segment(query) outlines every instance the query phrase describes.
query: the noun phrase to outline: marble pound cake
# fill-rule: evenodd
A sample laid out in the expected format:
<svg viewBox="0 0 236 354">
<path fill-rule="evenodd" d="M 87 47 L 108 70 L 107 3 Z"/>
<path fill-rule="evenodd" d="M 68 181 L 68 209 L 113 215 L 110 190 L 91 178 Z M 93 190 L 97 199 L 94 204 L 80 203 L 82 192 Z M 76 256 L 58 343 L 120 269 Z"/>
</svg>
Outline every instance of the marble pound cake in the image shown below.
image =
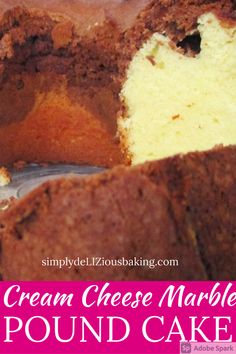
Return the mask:
<svg viewBox="0 0 236 354">
<path fill-rule="evenodd" d="M 234 144 L 236 135 L 235 118 L 236 82 L 235 53 L 236 38 L 235 3 L 231 0 L 194 0 L 126 1 L 114 0 L 90 1 L 78 0 L 71 2 L 60 0 L 47 1 L 31 0 L 0 1 L 0 165 L 9 165 L 18 160 L 29 162 L 58 162 L 85 163 L 110 167 L 121 163 L 132 164 L 188 152 L 210 149 L 219 144 Z"/>
</svg>

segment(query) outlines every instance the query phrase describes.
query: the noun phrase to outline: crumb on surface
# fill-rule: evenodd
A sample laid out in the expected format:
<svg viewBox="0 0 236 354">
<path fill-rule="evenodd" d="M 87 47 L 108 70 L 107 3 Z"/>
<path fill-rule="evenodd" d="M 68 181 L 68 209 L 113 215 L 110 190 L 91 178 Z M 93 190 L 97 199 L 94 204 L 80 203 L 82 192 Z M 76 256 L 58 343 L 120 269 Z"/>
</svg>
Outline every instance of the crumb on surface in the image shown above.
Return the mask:
<svg viewBox="0 0 236 354">
<path fill-rule="evenodd" d="M 153 66 L 157 65 L 156 64 L 155 57 L 151 55 L 150 55 L 146 56 L 146 57 Z"/>
<path fill-rule="evenodd" d="M 181 118 L 180 114 L 175 114 L 177 115 L 172 116 L 172 120 L 174 120 L 181 119 Z"/>
<path fill-rule="evenodd" d="M 10 206 L 14 204 L 13 203 L 17 200 L 16 199 L 15 197 L 11 197 L 8 199 L 0 200 L 0 212 L 3 212 L 7 210 L 7 208 L 8 210 Z"/>
<path fill-rule="evenodd" d="M 19 171 L 23 170 L 26 166 L 28 164 L 26 163 L 28 162 L 24 161 L 18 160 L 20 161 L 16 161 L 13 165 L 14 169 L 18 170 Z"/>
<path fill-rule="evenodd" d="M 6 186 L 7 185 L 11 182 L 12 178 L 10 172 L 4 167 L 0 167 L 0 187 Z"/>
</svg>

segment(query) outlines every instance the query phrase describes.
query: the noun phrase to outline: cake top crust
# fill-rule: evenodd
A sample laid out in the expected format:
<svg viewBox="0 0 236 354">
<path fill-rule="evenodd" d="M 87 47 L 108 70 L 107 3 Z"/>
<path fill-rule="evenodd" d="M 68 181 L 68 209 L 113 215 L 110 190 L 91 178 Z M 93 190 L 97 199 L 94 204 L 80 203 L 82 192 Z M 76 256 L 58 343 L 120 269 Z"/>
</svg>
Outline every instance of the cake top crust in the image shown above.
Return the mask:
<svg viewBox="0 0 236 354">
<path fill-rule="evenodd" d="M 199 153 L 193 153 L 148 163 L 131 168 L 119 167 L 104 173 L 84 178 L 66 178 L 47 182 L 21 200 L 14 203 L 0 218 L 0 234 L 2 241 L 2 273 L 4 280 L 66 280 L 107 279 L 118 280 L 181 279 L 191 280 L 202 279 L 235 279 L 236 271 L 232 265 L 236 257 L 235 240 L 236 219 L 235 214 L 236 192 L 235 178 L 236 146 Z M 92 274 L 90 268 L 79 273 L 65 272 L 61 269 L 56 272 L 49 268 L 42 269 L 41 260 L 46 258 L 61 259 L 67 256 L 73 259 L 79 254 L 84 258 L 94 254 L 94 250 L 106 257 L 113 255 L 114 259 L 122 256 L 129 258 L 139 255 L 149 258 L 165 259 L 173 259 L 178 255 L 179 260 L 185 260 L 177 267 L 151 273 L 149 269 L 138 268 L 134 273 L 125 271 L 114 272 L 114 268 L 104 268 L 99 275 L 97 268 Z M 13 263 L 11 254 L 15 255 Z"/>
<path fill-rule="evenodd" d="M 92 26 L 102 24 L 106 19 L 110 19 L 115 22 L 123 30 L 129 28 L 134 22 L 137 16 L 148 4 L 152 2 L 151 0 L 138 0 L 140 1 L 132 0 L 127 1 L 125 0 L 74 0 L 70 1 L 62 0 L 42 0 L 44 1 L 36 0 L 10 0 L 8 1 L 0 0 L 0 19 L 6 11 L 10 10 L 16 7 L 24 7 L 30 9 L 39 9 L 71 19 L 74 23 L 79 25 L 80 31 L 88 29 Z"/>
<path fill-rule="evenodd" d="M 231 20 L 236 18 L 232 13 L 235 8 L 234 0 L 222 0 L 218 1 L 214 0 L 182 0 L 178 1 L 174 0 L 162 0 L 158 1 L 150 0 L 97 0 L 74 0 L 70 1 L 62 0 L 10 0 L 6 2 L 5 0 L 0 0 L 0 21 L 5 12 L 17 7 L 35 10 L 42 10 L 60 17 L 65 17 L 71 20 L 76 25 L 77 23 L 80 33 L 86 33 L 91 27 L 100 25 L 109 20 L 116 24 L 121 31 L 125 31 L 135 25 L 138 15 L 141 20 L 145 18 L 151 8 L 156 9 L 156 15 L 163 17 L 163 22 L 168 21 L 166 17 L 166 9 L 171 7 L 171 11 L 167 13 L 167 18 L 175 14 L 177 18 L 184 22 L 192 21 L 192 17 L 196 17 L 205 11 L 210 9 L 214 9 L 225 19 Z M 186 18 L 186 11 L 188 11 L 189 16 Z M 150 26 L 152 25 L 150 20 Z"/>
</svg>

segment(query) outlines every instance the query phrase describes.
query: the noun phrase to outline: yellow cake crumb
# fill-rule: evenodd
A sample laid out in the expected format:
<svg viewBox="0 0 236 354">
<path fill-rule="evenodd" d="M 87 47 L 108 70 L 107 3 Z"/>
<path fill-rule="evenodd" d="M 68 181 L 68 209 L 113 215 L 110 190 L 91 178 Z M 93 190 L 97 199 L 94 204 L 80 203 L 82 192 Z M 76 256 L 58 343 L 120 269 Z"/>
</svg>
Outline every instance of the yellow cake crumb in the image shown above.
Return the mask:
<svg viewBox="0 0 236 354">
<path fill-rule="evenodd" d="M 8 170 L 4 167 L 0 167 L 0 187 L 6 186 L 6 185 L 10 184 L 11 180 L 11 175 Z"/>
<path fill-rule="evenodd" d="M 138 52 L 133 59 L 129 67 L 126 81 L 122 90 L 121 97 L 126 107 L 126 116 L 119 119 L 119 131 L 133 164 L 141 163 L 147 160 L 164 158 L 180 153 L 186 153 L 194 151 L 202 151 L 210 149 L 217 145 L 221 144 L 225 146 L 236 143 L 236 27 L 229 27 L 223 26 L 219 19 L 211 13 L 201 15 L 198 21 L 198 30 L 201 37 L 201 52 L 193 56 L 188 56 L 180 51 L 174 49 L 168 37 L 160 34 L 154 34 Z"/>
</svg>

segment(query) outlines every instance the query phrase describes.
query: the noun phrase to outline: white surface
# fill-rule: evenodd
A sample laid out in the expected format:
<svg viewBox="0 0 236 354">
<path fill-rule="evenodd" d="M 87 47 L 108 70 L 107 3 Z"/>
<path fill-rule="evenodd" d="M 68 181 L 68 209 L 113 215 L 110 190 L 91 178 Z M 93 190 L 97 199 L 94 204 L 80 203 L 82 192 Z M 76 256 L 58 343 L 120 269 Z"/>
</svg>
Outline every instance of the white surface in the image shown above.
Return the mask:
<svg viewBox="0 0 236 354">
<path fill-rule="evenodd" d="M 54 179 L 61 177 L 72 176 L 70 175 L 85 176 L 101 172 L 104 170 L 101 168 L 86 166 L 62 165 L 54 165 L 46 167 L 38 166 L 40 165 L 32 164 L 34 165 L 29 165 L 21 171 L 14 170 L 10 171 L 12 175 L 12 181 L 9 185 L 4 187 L 0 187 L 0 200 L 7 199 L 11 197 L 20 198 L 24 196 L 31 191 L 46 181 Z"/>
</svg>

